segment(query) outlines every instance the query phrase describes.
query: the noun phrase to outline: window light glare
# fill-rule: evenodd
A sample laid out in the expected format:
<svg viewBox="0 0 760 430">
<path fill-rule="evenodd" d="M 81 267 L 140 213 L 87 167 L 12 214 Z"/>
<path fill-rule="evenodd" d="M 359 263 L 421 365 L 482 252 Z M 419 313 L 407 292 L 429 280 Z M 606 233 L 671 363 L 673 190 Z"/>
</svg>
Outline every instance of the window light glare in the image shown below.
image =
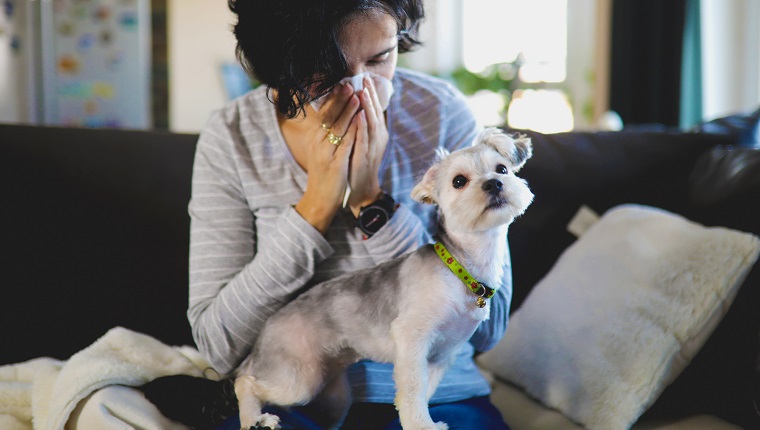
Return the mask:
<svg viewBox="0 0 760 430">
<path fill-rule="evenodd" d="M 525 63 L 519 70 L 519 77 L 522 82 L 530 83 L 547 82 L 561 82 L 565 80 L 566 76 L 564 63 Z"/>
<path fill-rule="evenodd" d="M 533 63 L 543 64 L 545 69 L 540 75 L 543 82 L 559 82 L 564 80 L 567 49 L 567 0 L 469 0 L 464 3 L 463 24 L 463 42 L 464 66 L 475 74 L 491 64 L 514 62 L 520 54 L 528 66 Z"/>
<path fill-rule="evenodd" d="M 502 93 L 493 92 L 488 90 L 481 90 L 466 98 L 468 105 L 479 123 L 484 126 L 502 126 L 505 124 L 506 98 Z"/>
<path fill-rule="evenodd" d="M 527 129 L 545 133 L 552 133 L 572 131 L 574 123 L 572 108 L 566 96 L 560 90 L 517 90 L 513 94 L 507 113 L 507 120 L 510 127 L 517 129 Z"/>
</svg>

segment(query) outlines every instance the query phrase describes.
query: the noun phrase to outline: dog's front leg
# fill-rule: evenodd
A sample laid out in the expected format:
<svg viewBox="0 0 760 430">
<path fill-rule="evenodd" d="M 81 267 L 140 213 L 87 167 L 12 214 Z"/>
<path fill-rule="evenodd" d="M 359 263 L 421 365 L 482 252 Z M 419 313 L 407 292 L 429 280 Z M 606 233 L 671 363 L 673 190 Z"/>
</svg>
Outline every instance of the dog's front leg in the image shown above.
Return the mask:
<svg viewBox="0 0 760 430">
<path fill-rule="evenodd" d="M 279 423 L 279 417 L 268 414 L 262 414 L 262 402 L 259 396 L 257 379 L 250 375 L 241 375 L 236 378 L 234 384 L 234 390 L 238 401 L 241 429 L 252 429 L 260 426 L 265 427 L 276 428 Z"/>
<path fill-rule="evenodd" d="M 440 382 L 449 366 L 449 363 L 439 362 L 435 363 L 428 363 L 428 383 L 427 394 L 426 399 L 428 402 L 435 392 Z"/>
<path fill-rule="evenodd" d="M 394 326 L 394 337 L 396 341 L 396 356 L 394 362 L 394 378 L 397 390 L 395 403 L 398 410 L 401 424 L 404 430 L 444 430 L 449 428 L 445 423 L 434 423 L 430 416 L 427 402 L 428 398 L 428 363 L 427 358 L 428 348 L 425 342 L 426 337 L 408 330 L 404 335 L 402 330 L 396 331 Z"/>
</svg>

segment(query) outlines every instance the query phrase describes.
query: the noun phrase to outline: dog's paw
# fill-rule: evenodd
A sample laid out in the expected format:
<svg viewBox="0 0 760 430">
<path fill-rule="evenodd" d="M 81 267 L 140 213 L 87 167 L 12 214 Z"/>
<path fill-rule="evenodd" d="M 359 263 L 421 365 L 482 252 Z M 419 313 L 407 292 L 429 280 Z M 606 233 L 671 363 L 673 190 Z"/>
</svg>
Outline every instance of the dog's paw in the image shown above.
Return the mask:
<svg viewBox="0 0 760 430">
<path fill-rule="evenodd" d="M 259 418 L 255 425 L 248 427 L 243 426 L 240 430 L 272 430 L 279 429 L 280 420 L 278 416 L 266 413 L 263 413 Z"/>
<path fill-rule="evenodd" d="M 260 427 L 267 428 L 275 429 L 279 428 L 280 420 L 278 416 L 266 413 L 261 416 L 258 424 Z"/>
<path fill-rule="evenodd" d="M 448 425 L 444 422 L 438 422 L 436 423 L 435 423 L 437 430 L 447 430 L 449 429 Z"/>
</svg>

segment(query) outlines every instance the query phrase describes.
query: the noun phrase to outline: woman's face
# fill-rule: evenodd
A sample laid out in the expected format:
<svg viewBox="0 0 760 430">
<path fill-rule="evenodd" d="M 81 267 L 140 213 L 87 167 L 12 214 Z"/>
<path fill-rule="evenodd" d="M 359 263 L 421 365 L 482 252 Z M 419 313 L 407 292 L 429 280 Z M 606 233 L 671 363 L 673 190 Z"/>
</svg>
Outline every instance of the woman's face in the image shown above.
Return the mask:
<svg viewBox="0 0 760 430">
<path fill-rule="evenodd" d="M 348 76 L 353 76 L 365 72 L 373 72 L 391 80 L 395 72 L 398 53 L 397 23 L 389 14 L 375 9 L 366 13 L 361 13 L 350 19 L 340 33 L 339 42 L 348 65 Z"/>
</svg>

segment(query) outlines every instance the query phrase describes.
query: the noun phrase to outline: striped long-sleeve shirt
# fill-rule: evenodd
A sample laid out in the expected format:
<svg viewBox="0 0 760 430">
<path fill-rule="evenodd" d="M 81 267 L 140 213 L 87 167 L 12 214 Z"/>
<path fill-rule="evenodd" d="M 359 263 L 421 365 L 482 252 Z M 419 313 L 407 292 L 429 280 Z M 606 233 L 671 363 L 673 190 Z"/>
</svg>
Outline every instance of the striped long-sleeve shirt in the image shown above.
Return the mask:
<svg viewBox="0 0 760 430">
<path fill-rule="evenodd" d="M 197 346 L 218 372 L 231 373 L 248 354 L 266 319 L 301 291 L 316 283 L 353 270 L 370 267 L 413 250 L 430 241 L 435 232 L 434 207 L 413 202 L 409 192 L 433 161 L 438 147 L 453 150 L 470 144 L 477 131 L 476 123 L 461 94 L 448 83 L 416 72 L 398 69 L 393 80 L 395 92 L 387 112 L 390 137 L 380 170 L 380 187 L 401 204 L 389 223 L 370 239 L 363 239 L 350 212 L 341 209 L 324 236 L 304 220 L 292 207 L 302 198 L 308 176 L 290 153 L 279 128 L 275 108 L 268 98 L 266 88 L 260 87 L 214 113 L 199 138 L 194 167 L 191 202 L 189 319 Z M 445 376 L 431 402 L 444 402 L 488 394 L 489 388 L 472 361 L 473 350 L 487 350 L 496 344 L 506 329 L 511 292 L 511 271 L 506 269 L 506 279 L 492 302 L 491 315 L 478 329 Z M 355 401 L 393 402 L 392 365 L 362 360 L 348 369 Z"/>
</svg>

